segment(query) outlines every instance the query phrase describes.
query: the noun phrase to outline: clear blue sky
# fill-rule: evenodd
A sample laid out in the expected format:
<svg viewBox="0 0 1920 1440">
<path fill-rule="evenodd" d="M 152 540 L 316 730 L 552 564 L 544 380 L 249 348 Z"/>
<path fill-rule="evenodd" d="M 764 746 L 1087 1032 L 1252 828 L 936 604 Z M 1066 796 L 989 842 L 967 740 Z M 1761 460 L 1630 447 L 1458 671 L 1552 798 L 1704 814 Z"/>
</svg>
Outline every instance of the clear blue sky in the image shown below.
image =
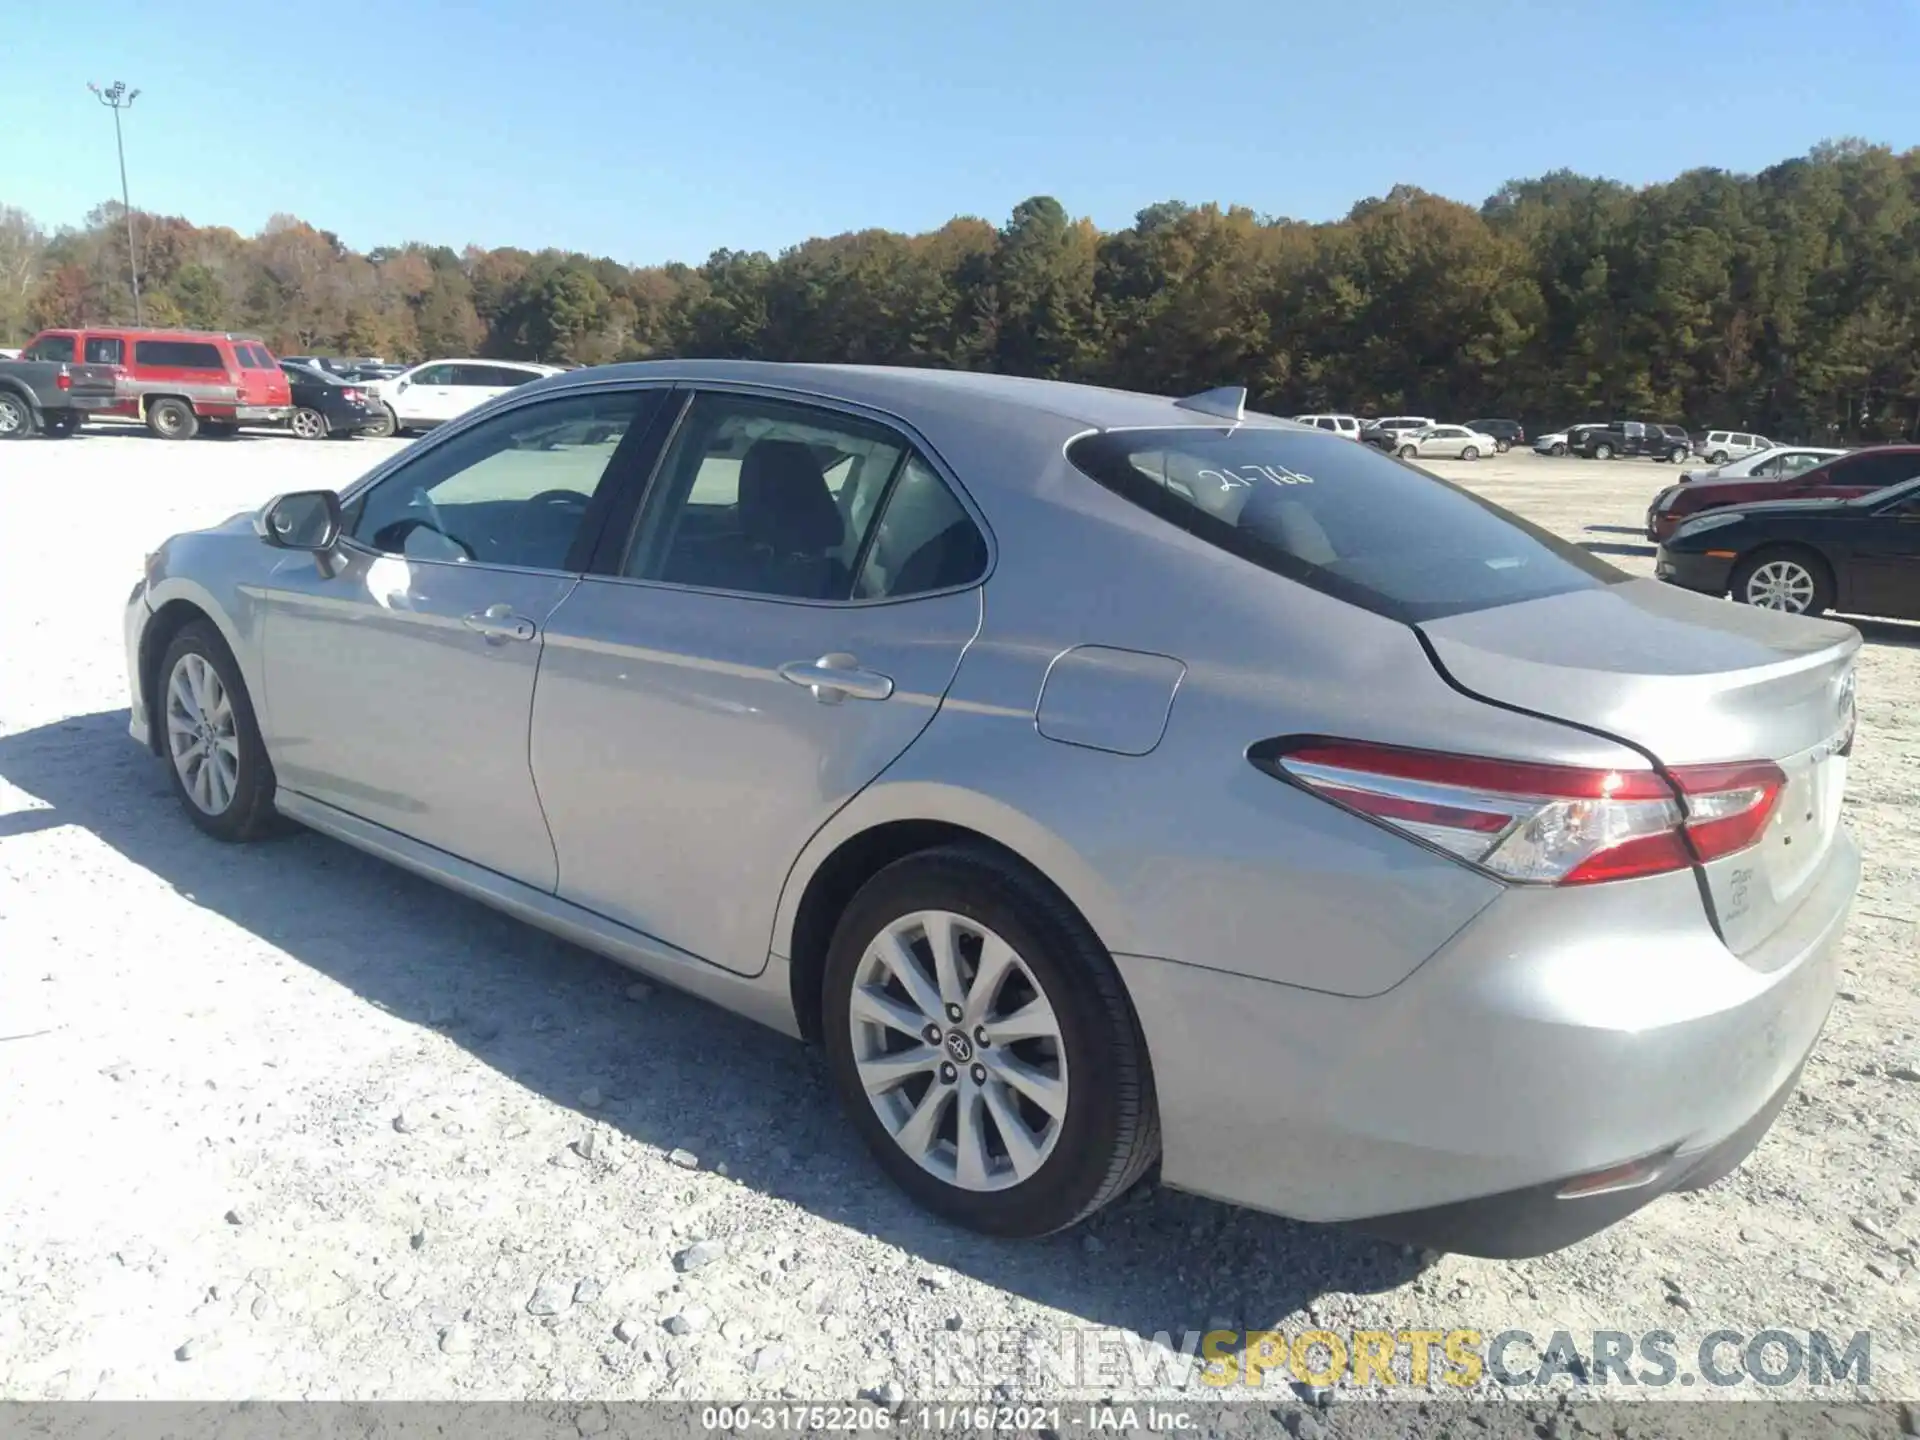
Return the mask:
<svg viewBox="0 0 1920 1440">
<path fill-rule="evenodd" d="M 920 231 L 967 213 L 1001 222 L 1021 197 L 1044 192 L 1109 228 L 1158 199 L 1239 202 L 1263 213 L 1326 220 L 1403 180 L 1476 204 L 1506 180 L 1563 166 L 1643 184 L 1704 164 L 1751 171 L 1846 134 L 1905 148 L 1920 142 L 1920 0 L 1443 0 L 1305 4 L 1295 0 L 948 0 L 351 0 L 286 7 L 257 0 L 21 0 L 8 6 L 0 59 L 0 197 L 54 226 L 118 193 L 110 120 L 83 86 L 122 78 L 144 91 L 127 119 L 128 164 L 135 205 L 254 233 L 274 211 L 293 212 L 360 248 L 408 240 L 577 249 L 630 262 L 701 261 L 715 246 L 775 250 L 809 236 L 871 226 Z"/>
</svg>

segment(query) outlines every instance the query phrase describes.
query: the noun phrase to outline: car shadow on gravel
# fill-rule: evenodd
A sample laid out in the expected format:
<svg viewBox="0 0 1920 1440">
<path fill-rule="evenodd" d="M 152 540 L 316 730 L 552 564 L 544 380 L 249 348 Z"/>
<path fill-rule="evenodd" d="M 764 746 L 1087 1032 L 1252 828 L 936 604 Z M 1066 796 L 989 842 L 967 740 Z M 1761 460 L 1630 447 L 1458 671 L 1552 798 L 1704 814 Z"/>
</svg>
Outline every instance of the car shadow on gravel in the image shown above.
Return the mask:
<svg viewBox="0 0 1920 1440">
<path fill-rule="evenodd" d="M 690 1149 L 708 1166 L 725 1163 L 732 1180 L 874 1236 L 928 1262 L 1096 1323 L 1141 1331 L 1270 1327 L 1327 1292 L 1373 1292 L 1405 1284 L 1422 1262 L 1403 1248 L 1330 1227 L 1298 1224 L 1146 1185 L 1072 1232 L 1035 1243 L 995 1242 L 942 1223 L 917 1209 L 880 1174 L 839 1112 L 817 1052 L 692 998 L 661 988 L 637 1003 L 625 998 L 632 972 L 325 837 L 302 831 L 263 845 L 226 846 L 200 835 L 179 811 L 161 764 L 127 739 L 125 710 L 91 714 L 0 738 L 0 777 L 51 807 L 0 817 L 0 838 L 76 825 L 189 898 L 396 1016 L 437 1030 L 522 1086 L 664 1150 Z M 596 1108 L 581 1105 L 590 1088 L 601 1092 Z M 924 1286 L 939 1289 L 938 1272 L 924 1271 Z"/>
</svg>

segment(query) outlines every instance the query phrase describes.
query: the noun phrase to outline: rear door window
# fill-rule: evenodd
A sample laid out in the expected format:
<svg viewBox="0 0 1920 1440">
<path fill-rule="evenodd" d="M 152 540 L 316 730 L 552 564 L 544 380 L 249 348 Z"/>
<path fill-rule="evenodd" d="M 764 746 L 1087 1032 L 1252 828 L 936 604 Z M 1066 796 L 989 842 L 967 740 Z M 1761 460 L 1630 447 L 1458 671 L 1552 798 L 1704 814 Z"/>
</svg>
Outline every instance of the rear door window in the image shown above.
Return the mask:
<svg viewBox="0 0 1920 1440">
<path fill-rule="evenodd" d="M 134 346 L 136 363 L 157 368 L 173 368 L 218 371 L 224 373 L 226 368 L 216 346 L 208 343 L 196 342 L 153 340 L 138 340 Z"/>
<path fill-rule="evenodd" d="M 1252 427 L 1212 429 L 1197 426 L 1105 432 L 1070 443 L 1066 455 L 1082 472 L 1122 497 L 1198 538 L 1255 565 L 1380 614 L 1410 623 L 1619 582 L 1623 572 L 1483 499 L 1365 447 L 1355 447 L 1320 433 Z"/>
<path fill-rule="evenodd" d="M 120 337 L 100 336 L 88 336 L 84 343 L 83 350 L 84 364 L 119 365 L 123 363 L 124 343 Z"/>
<path fill-rule="evenodd" d="M 1875 490 L 1900 483 L 1920 474 L 1920 452 L 1877 453 L 1869 451 L 1838 460 L 1824 472 L 1824 483 Z"/>
</svg>

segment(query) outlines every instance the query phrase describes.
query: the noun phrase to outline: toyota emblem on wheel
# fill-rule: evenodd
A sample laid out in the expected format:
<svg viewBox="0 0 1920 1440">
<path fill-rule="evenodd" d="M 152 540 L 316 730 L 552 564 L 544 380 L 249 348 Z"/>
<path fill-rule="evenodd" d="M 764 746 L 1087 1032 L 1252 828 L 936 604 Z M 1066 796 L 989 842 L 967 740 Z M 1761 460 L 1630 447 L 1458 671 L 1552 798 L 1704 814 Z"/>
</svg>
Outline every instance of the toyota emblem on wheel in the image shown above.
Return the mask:
<svg viewBox="0 0 1920 1440">
<path fill-rule="evenodd" d="M 967 1064 L 974 1058 L 974 1045 L 962 1031 L 954 1030 L 947 1035 L 945 1045 L 947 1052 L 957 1064 Z"/>
</svg>

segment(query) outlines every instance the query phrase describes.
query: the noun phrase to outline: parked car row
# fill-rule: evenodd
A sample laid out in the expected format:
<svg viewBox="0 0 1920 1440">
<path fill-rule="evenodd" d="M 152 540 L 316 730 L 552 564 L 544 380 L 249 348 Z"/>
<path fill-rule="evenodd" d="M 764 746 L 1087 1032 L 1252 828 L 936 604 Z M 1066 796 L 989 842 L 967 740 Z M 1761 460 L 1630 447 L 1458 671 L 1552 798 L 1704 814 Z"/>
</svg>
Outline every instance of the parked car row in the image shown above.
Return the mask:
<svg viewBox="0 0 1920 1440">
<path fill-rule="evenodd" d="M 1406 459 L 1442 457 L 1476 459 L 1484 454 L 1505 453 L 1513 444 L 1524 443 L 1525 431 L 1517 421 L 1498 419 L 1476 420 L 1460 425 L 1443 424 L 1428 416 L 1392 416 L 1364 421 L 1353 415 L 1341 413 L 1312 413 L 1293 416 L 1294 421 L 1366 443 Z"/>
<path fill-rule="evenodd" d="M 365 434 L 382 438 L 440 425 L 520 385 L 560 372 L 560 367 L 519 361 L 467 359 L 435 360 L 411 367 L 311 356 L 275 358 L 262 338 L 242 333 L 91 327 L 42 330 L 16 359 L 0 360 L 0 440 L 33 434 L 70 435 L 89 415 L 139 420 L 162 439 L 185 440 L 200 434 L 231 434 L 243 425 L 284 426 L 304 440 Z"/>
</svg>

